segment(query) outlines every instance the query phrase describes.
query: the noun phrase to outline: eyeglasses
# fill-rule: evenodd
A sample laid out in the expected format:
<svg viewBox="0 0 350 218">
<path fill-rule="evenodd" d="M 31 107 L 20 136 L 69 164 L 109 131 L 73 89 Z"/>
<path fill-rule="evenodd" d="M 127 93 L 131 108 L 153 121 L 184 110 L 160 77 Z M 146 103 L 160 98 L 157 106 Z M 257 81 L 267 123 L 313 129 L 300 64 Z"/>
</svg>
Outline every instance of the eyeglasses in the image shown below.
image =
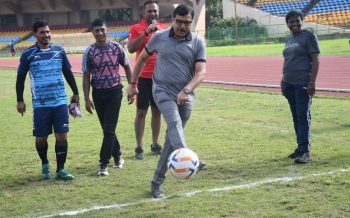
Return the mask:
<svg viewBox="0 0 350 218">
<path fill-rule="evenodd" d="M 175 18 L 175 23 L 180 26 L 183 24 L 187 27 L 189 27 L 192 23 L 192 21 L 187 21 L 176 19 Z"/>
</svg>

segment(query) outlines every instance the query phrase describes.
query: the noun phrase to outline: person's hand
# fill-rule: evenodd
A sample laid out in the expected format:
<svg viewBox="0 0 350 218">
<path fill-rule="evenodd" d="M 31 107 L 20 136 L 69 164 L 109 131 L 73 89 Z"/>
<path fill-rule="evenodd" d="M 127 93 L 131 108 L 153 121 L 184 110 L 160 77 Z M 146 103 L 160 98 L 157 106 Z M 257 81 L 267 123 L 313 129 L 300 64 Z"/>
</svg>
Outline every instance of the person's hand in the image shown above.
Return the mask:
<svg viewBox="0 0 350 218">
<path fill-rule="evenodd" d="M 134 84 L 129 84 L 129 85 L 126 90 L 127 96 L 128 104 L 132 104 L 134 101 L 134 96 L 138 94 L 139 93 L 136 85 Z"/>
<path fill-rule="evenodd" d="M 150 24 L 145 31 L 145 34 L 148 35 L 153 32 L 157 31 L 158 30 L 157 23 L 155 22 L 151 24 Z"/>
<path fill-rule="evenodd" d="M 93 114 L 92 110 L 96 109 L 94 107 L 94 106 L 93 102 L 89 99 L 86 99 L 85 102 L 85 109 L 91 114 Z"/>
<path fill-rule="evenodd" d="M 23 113 L 27 112 L 26 111 L 26 106 L 24 102 L 17 102 L 17 111 L 22 114 L 23 117 Z"/>
<path fill-rule="evenodd" d="M 185 104 L 187 100 L 188 101 L 189 100 L 189 96 L 190 95 L 186 94 L 183 90 L 179 92 L 177 96 L 177 104 L 180 105 Z"/>
<path fill-rule="evenodd" d="M 309 96 L 314 96 L 315 92 L 315 82 L 309 82 L 307 89 L 307 92 Z"/>
<path fill-rule="evenodd" d="M 80 100 L 79 95 L 73 95 L 71 98 L 71 102 L 74 103 L 78 103 L 76 104 L 80 105 Z"/>
</svg>

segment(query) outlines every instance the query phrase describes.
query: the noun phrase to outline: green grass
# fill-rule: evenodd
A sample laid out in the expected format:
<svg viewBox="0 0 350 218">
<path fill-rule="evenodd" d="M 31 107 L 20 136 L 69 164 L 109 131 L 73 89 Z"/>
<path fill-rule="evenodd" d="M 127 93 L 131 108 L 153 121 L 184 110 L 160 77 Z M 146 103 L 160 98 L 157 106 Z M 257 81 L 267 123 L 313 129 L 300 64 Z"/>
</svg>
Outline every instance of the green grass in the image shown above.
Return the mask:
<svg viewBox="0 0 350 218">
<path fill-rule="evenodd" d="M 186 128 L 186 139 L 191 148 L 208 164 L 206 169 L 202 171 L 191 180 L 179 181 L 169 175 L 164 186 L 167 195 L 173 197 L 166 200 L 152 201 L 149 190 L 152 176 L 157 163 L 157 156 L 151 155 L 149 146 L 151 139 L 148 119 L 145 135 L 145 158 L 142 162 L 133 159 L 135 143 L 133 125 L 136 107 L 127 105 L 125 98 L 120 113 L 117 134 L 122 146 L 123 155 L 126 161 L 124 169 L 110 169 L 110 176 L 102 178 L 96 177 L 102 134 L 96 115 L 88 115 L 85 111 L 82 119 L 71 119 L 69 137 L 69 153 L 66 167 L 77 179 L 71 182 L 58 181 L 54 178 L 43 182 L 40 175 L 40 162 L 35 150 L 31 127 L 32 121 L 29 82 L 27 77 L 25 96 L 27 111 L 23 117 L 16 112 L 15 81 L 15 71 L 0 70 L 0 124 L 0 206 L 0 217 L 35 217 L 64 211 L 103 205 L 122 204 L 132 202 L 136 204 L 127 207 L 86 212 L 77 217 L 350 217 L 350 171 L 314 177 L 310 174 L 332 171 L 344 168 L 349 170 L 350 162 L 350 151 L 349 147 L 350 133 L 349 99 L 326 97 L 315 97 L 313 102 L 312 149 L 312 161 L 306 165 L 296 165 L 286 157 L 295 147 L 295 139 L 290 112 L 286 100 L 279 94 L 202 87 L 197 90 L 197 99 L 192 116 Z M 213 192 L 202 192 L 190 197 L 182 195 L 188 192 L 239 185 L 268 179 L 286 177 L 310 176 L 300 180 L 263 184 L 255 187 Z M 55 169 L 54 140 L 50 135 L 49 146 L 49 158 Z M 164 140 L 165 125 L 163 123 L 160 141 Z M 77 77 L 77 81 L 81 85 L 81 77 Z"/>
<path fill-rule="evenodd" d="M 207 47 L 207 55 L 210 56 L 282 56 L 282 52 L 284 48 L 284 43 L 280 43 L 278 44 L 269 44 L 247 45 L 228 46 L 218 47 Z M 350 56 L 350 47 L 348 39 L 338 39 L 336 40 L 321 40 L 320 43 L 321 55 L 328 56 Z"/>
</svg>

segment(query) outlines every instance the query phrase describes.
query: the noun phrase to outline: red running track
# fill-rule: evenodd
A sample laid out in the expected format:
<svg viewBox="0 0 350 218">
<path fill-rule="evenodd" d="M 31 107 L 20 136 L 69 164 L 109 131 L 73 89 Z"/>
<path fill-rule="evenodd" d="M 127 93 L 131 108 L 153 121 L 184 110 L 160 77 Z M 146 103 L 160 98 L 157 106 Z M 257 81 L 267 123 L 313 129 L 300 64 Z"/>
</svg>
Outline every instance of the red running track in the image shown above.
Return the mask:
<svg viewBox="0 0 350 218">
<path fill-rule="evenodd" d="M 228 83 L 232 85 L 246 85 L 248 84 L 260 86 L 271 86 L 275 87 L 279 86 L 283 61 L 283 57 L 208 57 L 207 62 L 207 72 L 205 80 L 209 82 L 219 83 Z M 317 80 L 317 88 L 323 90 L 337 90 L 345 93 L 345 96 L 350 96 L 350 57 L 346 56 L 320 56 L 320 68 Z M 71 62 L 74 72 L 81 72 L 81 65 L 82 59 L 81 55 L 70 55 L 69 58 Z M 18 64 L 18 59 L 4 58 L 0 58 L 0 67 L 5 67 L 16 68 Z M 134 61 L 132 57 L 131 58 L 132 66 Z"/>
</svg>

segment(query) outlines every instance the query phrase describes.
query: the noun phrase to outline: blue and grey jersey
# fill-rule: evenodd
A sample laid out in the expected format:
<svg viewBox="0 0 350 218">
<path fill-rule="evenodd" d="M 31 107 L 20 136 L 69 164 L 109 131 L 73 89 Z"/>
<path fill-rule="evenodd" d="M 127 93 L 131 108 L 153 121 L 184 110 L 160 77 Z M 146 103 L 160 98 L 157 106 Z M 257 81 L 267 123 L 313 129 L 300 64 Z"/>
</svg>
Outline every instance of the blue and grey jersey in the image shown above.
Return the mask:
<svg viewBox="0 0 350 218">
<path fill-rule="evenodd" d="M 63 71 L 69 71 L 71 67 L 63 47 L 51 43 L 49 49 L 42 49 L 37 45 L 33 45 L 24 51 L 20 59 L 20 64 L 18 70 L 18 75 L 26 75 L 28 71 L 30 73 L 33 108 L 44 107 L 49 107 L 67 104 L 67 96 L 66 94 L 63 76 Z"/>
<path fill-rule="evenodd" d="M 305 84 L 309 82 L 311 73 L 312 61 L 311 54 L 319 54 L 320 52 L 318 40 L 316 35 L 308 30 L 302 30 L 300 33 L 290 36 L 286 39 L 285 48 L 283 52 L 284 59 L 283 72 L 283 81 L 287 82 L 291 84 Z"/>
<path fill-rule="evenodd" d="M 145 48 L 148 54 L 157 53 L 157 57 L 155 69 L 153 76 L 153 90 L 165 90 L 176 99 L 177 94 L 191 81 L 194 76 L 195 70 L 195 64 L 198 62 L 206 62 L 205 44 L 203 39 L 196 34 L 190 32 L 184 39 L 179 41 L 174 38 L 173 30 L 170 27 L 170 29 L 158 31 L 154 34 L 148 43 Z"/>
</svg>

